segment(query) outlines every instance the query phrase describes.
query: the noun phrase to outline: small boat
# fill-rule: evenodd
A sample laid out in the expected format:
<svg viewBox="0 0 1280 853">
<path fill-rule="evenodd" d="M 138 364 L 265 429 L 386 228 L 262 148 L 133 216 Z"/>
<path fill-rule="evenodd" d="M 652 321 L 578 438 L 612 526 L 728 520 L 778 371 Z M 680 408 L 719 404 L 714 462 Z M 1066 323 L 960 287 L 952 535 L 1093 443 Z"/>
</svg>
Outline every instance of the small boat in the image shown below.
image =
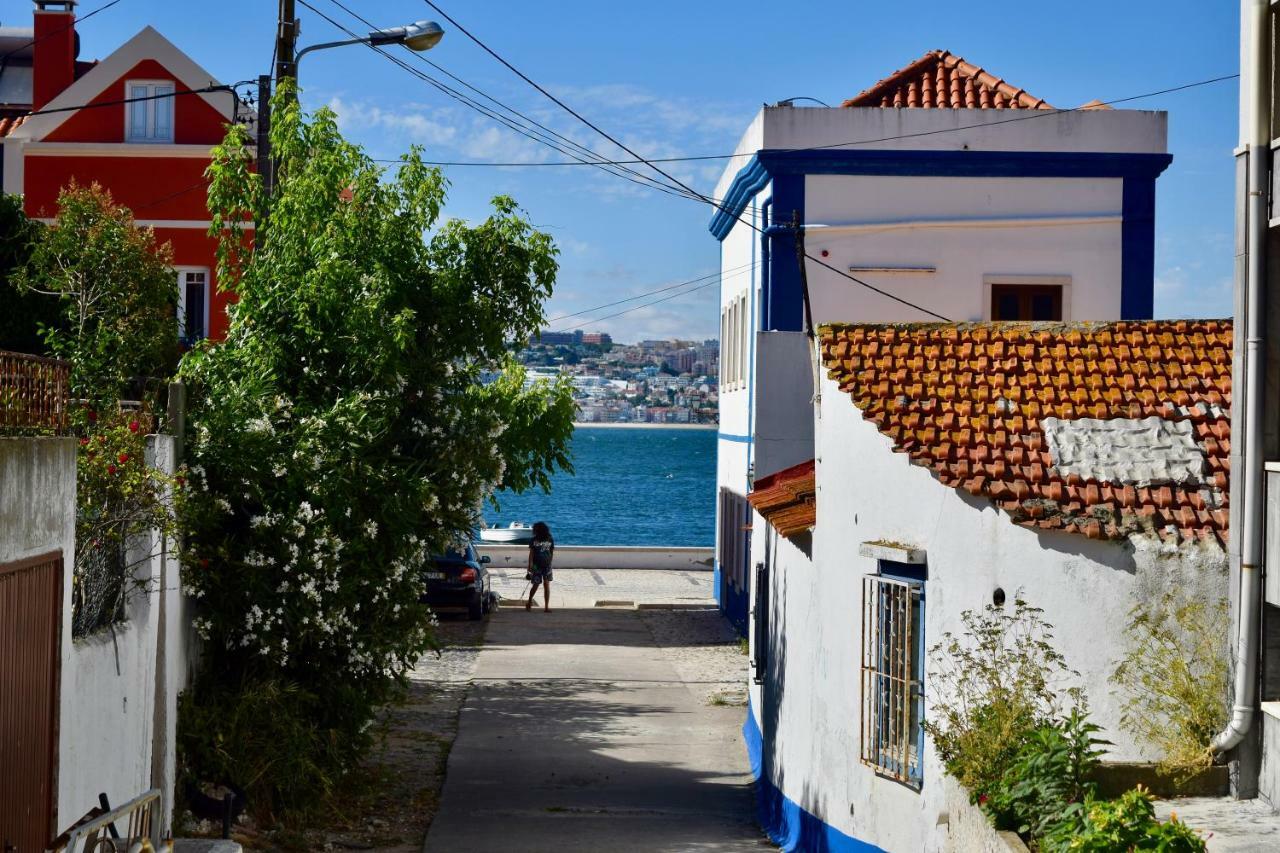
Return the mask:
<svg viewBox="0 0 1280 853">
<path fill-rule="evenodd" d="M 525 544 L 532 541 L 533 533 L 531 526 L 522 522 L 512 522 L 508 527 L 502 527 L 484 528 L 479 531 L 479 538 L 484 542 L 496 544 Z"/>
</svg>

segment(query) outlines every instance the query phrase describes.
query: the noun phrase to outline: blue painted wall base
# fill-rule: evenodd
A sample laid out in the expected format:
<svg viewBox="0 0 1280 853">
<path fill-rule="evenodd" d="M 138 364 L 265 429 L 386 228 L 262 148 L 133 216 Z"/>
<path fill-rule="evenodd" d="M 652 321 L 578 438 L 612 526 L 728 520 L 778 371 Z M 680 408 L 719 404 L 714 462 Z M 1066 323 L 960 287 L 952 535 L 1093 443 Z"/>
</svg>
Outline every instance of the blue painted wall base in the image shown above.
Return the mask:
<svg viewBox="0 0 1280 853">
<path fill-rule="evenodd" d="M 743 732 L 755 786 L 757 817 L 768 837 L 786 853 L 886 853 L 881 848 L 846 835 L 805 810 L 787 797 L 771 782 L 763 765 L 762 735 L 749 705 Z"/>
</svg>

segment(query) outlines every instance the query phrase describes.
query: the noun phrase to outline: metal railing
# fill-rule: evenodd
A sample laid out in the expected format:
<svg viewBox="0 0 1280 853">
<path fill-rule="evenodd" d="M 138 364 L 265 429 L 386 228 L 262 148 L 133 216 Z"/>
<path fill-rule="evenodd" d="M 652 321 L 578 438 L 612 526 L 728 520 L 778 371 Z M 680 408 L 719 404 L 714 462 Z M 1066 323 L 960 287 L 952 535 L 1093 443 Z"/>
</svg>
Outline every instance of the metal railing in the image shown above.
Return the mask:
<svg viewBox="0 0 1280 853">
<path fill-rule="evenodd" d="M 149 839 L 153 847 L 159 851 L 161 844 L 161 822 L 163 818 L 163 796 L 160 788 L 154 788 L 132 800 L 105 813 L 81 822 L 68 831 L 65 843 L 55 848 L 56 853 L 126 853 L 144 838 Z M 120 825 L 124 821 L 123 832 Z"/>
<path fill-rule="evenodd" d="M 57 434 L 65 433 L 68 423 L 70 364 L 61 360 L 0 350 L 0 432 L 11 430 L 51 431 Z"/>
</svg>

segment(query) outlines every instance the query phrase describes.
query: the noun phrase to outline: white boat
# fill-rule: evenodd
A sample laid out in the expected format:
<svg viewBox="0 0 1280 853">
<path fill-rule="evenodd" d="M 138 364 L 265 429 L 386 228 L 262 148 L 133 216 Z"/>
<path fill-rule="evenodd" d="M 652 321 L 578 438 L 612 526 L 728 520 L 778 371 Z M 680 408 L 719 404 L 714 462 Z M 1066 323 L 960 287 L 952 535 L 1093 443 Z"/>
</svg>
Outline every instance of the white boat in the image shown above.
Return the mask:
<svg viewBox="0 0 1280 853">
<path fill-rule="evenodd" d="M 533 533 L 531 526 L 522 522 L 512 522 L 509 526 L 505 527 L 484 528 L 479 531 L 479 537 L 482 541 L 497 544 L 524 544 L 532 541 Z"/>
</svg>

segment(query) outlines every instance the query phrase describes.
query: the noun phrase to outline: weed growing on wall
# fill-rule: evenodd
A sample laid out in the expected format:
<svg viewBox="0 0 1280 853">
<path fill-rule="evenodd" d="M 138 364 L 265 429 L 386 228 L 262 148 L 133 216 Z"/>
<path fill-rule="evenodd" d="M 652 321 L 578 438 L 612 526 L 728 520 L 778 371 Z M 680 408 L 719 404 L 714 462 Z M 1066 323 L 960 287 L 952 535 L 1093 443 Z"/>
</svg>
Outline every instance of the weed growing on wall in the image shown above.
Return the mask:
<svg viewBox="0 0 1280 853">
<path fill-rule="evenodd" d="M 1066 686 L 1078 676 L 1054 647 L 1052 628 L 1041 616 L 1043 611 L 1017 598 L 1011 612 L 989 604 L 983 611 L 962 612 L 963 635 L 943 634 L 943 641 L 930 649 L 932 694 L 929 718 L 924 724 L 949 772 L 967 788 L 975 800 L 985 798 L 1016 759 L 1023 744 L 1041 727 L 1059 718 L 1065 705 L 1083 709 L 1084 697 L 1078 688 Z"/>
<path fill-rule="evenodd" d="M 1131 613 L 1131 621 L 1126 631 L 1128 649 L 1111 678 L 1124 695 L 1122 725 L 1139 740 L 1156 748 L 1162 755 L 1161 766 L 1164 771 L 1176 775 L 1190 774 L 1211 764 L 1210 741 L 1226 722 L 1229 690 L 1229 672 L 1226 643 L 1229 625 L 1226 601 L 1206 602 L 1171 589 L 1153 604 L 1138 605 Z"/>
<path fill-rule="evenodd" d="M 508 345 L 538 331 L 557 268 L 552 240 L 532 228 L 510 198 L 494 198 L 490 217 L 475 222 L 439 221 L 447 183 L 413 151 L 389 174 L 340 136 L 334 114 L 326 109 L 305 120 L 285 84 L 273 104 L 272 136 L 279 177 L 273 198 L 264 198 L 244 129 L 232 128 L 210 167 L 211 233 L 219 238 L 219 281 L 238 293 L 226 342 L 188 353 L 181 368 L 189 387 L 190 481 L 182 506 L 185 525 L 184 584 L 201 605 L 195 627 L 206 641 L 205 667 L 183 717 L 184 762 L 191 775 L 244 787 L 257 810 L 295 812 L 315 807 L 366 747 L 372 716 L 432 642 L 432 616 L 420 600 L 427 557 L 469 536 L 481 504 L 496 488 L 546 487 L 555 468 L 565 468 L 574 407 L 567 384 L 525 386 L 523 373 L 509 362 Z M 267 709 L 278 737 L 251 737 L 249 708 Z M 256 247 L 250 247 L 249 219 L 259 225 Z"/>
</svg>

